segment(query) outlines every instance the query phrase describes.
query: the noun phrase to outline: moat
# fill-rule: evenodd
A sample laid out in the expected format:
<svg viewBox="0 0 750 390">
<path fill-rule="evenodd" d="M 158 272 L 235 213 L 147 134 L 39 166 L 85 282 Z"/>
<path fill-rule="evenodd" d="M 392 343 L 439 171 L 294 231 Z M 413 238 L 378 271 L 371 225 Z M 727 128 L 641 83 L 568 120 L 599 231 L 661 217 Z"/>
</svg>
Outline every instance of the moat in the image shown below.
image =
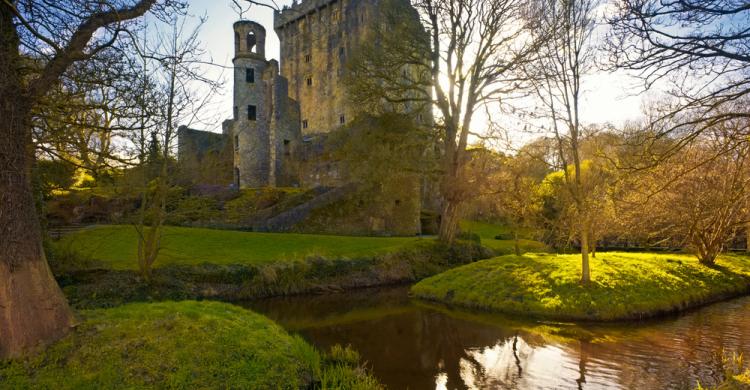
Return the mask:
<svg viewBox="0 0 750 390">
<path fill-rule="evenodd" d="M 651 321 L 613 324 L 569 324 L 523 320 L 495 315 L 455 310 L 410 299 L 406 286 L 318 296 L 304 296 L 247 302 L 245 306 L 262 313 L 323 350 L 334 344 L 350 345 L 357 350 L 379 380 L 391 389 L 466 389 L 476 388 L 539 389 L 563 388 L 602 389 L 693 389 L 699 380 L 703 385 L 715 385 L 722 377 L 722 351 L 750 354 L 750 296 L 716 304 L 678 315 Z"/>
</svg>

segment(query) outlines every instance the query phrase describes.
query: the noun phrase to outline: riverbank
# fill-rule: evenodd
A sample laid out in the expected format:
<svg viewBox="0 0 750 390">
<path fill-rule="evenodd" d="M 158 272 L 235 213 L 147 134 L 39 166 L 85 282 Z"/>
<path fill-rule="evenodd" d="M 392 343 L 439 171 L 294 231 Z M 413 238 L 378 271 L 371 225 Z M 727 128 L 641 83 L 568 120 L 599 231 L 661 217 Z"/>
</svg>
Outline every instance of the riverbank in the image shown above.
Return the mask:
<svg viewBox="0 0 750 390">
<path fill-rule="evenodd" d="M 503 385 L 521 390 L 547 388 L 575 389 L 580 382 L 596 388 L 627 389 L 694 389 L 699 381 L 704 387 L 712 388 L 725 380 L 721 350 L 750 357 L 750 315 L 750 296 L 725 301 L 665 318 L 633 322 L 577 323 L 569 321 L 541 321 L 520 316 L 462 309 L 409 298 L 408 287 L 388 287 L 333 294 L 271 298 L 246 302 L 241 304 L 268 317 L 322 350 L 336 344 L 347 345 L 358 351 L 373 373 L 388 389 L 420 389 L 435 388 L 438 377 L 447 388 L 496 388 Z"/>
<path fill-rule="evenodd" d="M 166 231 L 163 258 L 158 259 L 150 281 L 145 281 L 135 269 L 135 257 L 127 251 L 136 248 L 135 235 L 124 227 L 103 227 L 80 232 L 54 245 L 49 256 L 53 271 L 69 301 L 76 308 L 110 307 L 130 302 L 195 299 L 216 299 L 232 301 L 308 293 L 316 293 L 414 282 L 454 267 L 492 256 L 491 252 L 475 242 L 462 241 L 450 247 L 431 239 L 351 237 L 251 233 L 202 229 L 170 228 Z M 223 248 L 219 254 L 212 252 L 204 256 L 206 243 L 212 248 Z"/>
<path fill-rule="evenodd" d="M 61 389 L 100 388 L 276 388 L 284 389 L 317 388 L 351 388 L 374 389 L 382 388 L 377 381 L 360 367 L 356 352 L 335 346 L 329 354 L 322 354 L 297 336 L 292 336 L 266 317 L 236 306 L 222 303 L 185 301 L 126 305 L 111 309 L 81 311 L 82 321 L 72 333 L 40 353 L 26 359 L 0 362 L 0 382 L 3 388 L 26 389 L 36 388 Z"/>
<path fill-rule="evenodd" d="M 419 298 L 459 306 L 524 316 L 563 320 L 606 321 L 642 319 L 680 311 L 744 294 L 750 293 L 750 257 L 723 254 L 712 268 L 701 265 L 693 256 L 677 254 L 628 253 L 598 253 L 596 258 L 591 260 L 591 285 L 587 287 L 580 285 L 580 255 L 530 254 L 518 257 L 511 255 L 485 260 L 455 268 L 421 281 L 412 287 L 412 294 Z"/>
</svg>

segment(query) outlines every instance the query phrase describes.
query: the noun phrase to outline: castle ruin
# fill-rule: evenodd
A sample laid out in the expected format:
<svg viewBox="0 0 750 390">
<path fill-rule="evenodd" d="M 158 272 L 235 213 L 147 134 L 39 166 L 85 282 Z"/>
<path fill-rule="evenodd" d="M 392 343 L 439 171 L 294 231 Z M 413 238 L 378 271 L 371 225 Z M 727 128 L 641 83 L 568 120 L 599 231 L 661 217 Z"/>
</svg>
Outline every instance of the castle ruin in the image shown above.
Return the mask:
<svg viewBox="0 0 750 390">
<path fill-rule="evenodd" d="M 280 61 L 268 60 L 265 53 L 266 29 L 256 22 L 241 20 L 234 23 L 234 41 L 233 116 L 222 124 L 223 136 L 231 145 L 231 155 L 227 155 L 226 141 L 222 144 L 223 156 L 230 160 L 233 168 L 231 184 L 238 188 L 343 186 L 338 165 L 316 158 L 328 134 L 347 125 L 361 112 L 347 99 L 345 81 L 348 62 L 380 20 L 381 0 L 305 0 L 274 13 L 274 29 L 280 41 Z M 182 127 L 178 133 L 179 161 L 195 160 L 198 131 Z M 194 161 L 196 176 L 202 168 L 199 161 Z M 410 230 L 419 231 L 419 206 L 416 215 L 416 228 Z"/>
</svg>

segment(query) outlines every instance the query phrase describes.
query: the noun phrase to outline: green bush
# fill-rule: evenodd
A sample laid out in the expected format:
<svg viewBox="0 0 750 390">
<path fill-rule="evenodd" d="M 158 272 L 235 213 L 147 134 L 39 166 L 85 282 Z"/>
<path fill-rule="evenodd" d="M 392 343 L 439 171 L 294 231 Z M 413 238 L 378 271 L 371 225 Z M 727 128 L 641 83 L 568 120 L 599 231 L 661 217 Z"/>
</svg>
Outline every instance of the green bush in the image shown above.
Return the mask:
<svg viewBox="0 0 750 390">
<path fill-rule="evenodd" d="M 74 249 L 72 245 L 63 243 L 61 244 L 52 243 L 48 240 L 45 240 L 44 247 L 48 263 L 54 275 L 69 275 L 75 272 L 94 269 L 109 269 L 106 264 Z"/>
<path fill-rule="evenodd" d="M 367 372 L 360 362 L 360 357 L 359 353 L 349 347 L 342 347 L 337 344 L 332 347 L 329 353 L 324 356 L 322 366 L 320 387 L 323 389 L 383 389 L 376 379 Z"/>
<path fill-rule="evenodd" d="M 495 236 L 494 239 L 497 240 L 514 240 L 515 238 L 513 234 L 509 232 L 510 233 L 501 233 Z"/>
<path fill-rule="evenodd" d="M 471 232 L 472 231 L 465 231 L 467 232 L 462 232 L 457 235 L 457 239 L 469 241 L 481 244 L 481 237 L 479 234 Z"/>
</svg>

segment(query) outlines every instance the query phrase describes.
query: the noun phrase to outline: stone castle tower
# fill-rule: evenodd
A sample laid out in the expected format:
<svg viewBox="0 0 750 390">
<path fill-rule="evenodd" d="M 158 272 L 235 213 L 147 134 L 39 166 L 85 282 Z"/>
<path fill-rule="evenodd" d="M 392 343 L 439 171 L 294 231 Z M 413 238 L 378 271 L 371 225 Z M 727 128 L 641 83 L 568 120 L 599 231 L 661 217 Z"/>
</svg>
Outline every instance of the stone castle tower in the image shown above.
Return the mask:
<svg viewBox="0 0 750 390">
<path fill-rule="evenodd" d="M 266 59 L 266 29 L 256 22 L 241 20 L 233 24 L 234 53 L 233 64 L 233 116 L 222 123 L 223 135 L 181 127 L 178 132 L 179 160 L 187 184 L 206 184 L 246 189 L 269 187 L 301 187 L 307 189 L 302 195 L 314 197 L 288 210 L 270 210 L 270 219 L 261 221 L 262 229 L 285 232 L 293 227 L 302 231 L 345 233 L 412 235 L 420 232 L 421 178 L 416 176 L 384 185 L 365 194 L 349 176 L 345 164 L 330 155 L 332 132 L 352 123 L 362 111 L 346 97 L 346 82 L 348 66 L 364 42 L 370 41 L 383 21 L 385 3 L 395 1 L 410 7 L 408 0 L 303 0 L 274 14 L 274 30 L 280 40 L 280 61 Z M 421 122 L 423 116 L 430 118 L 429 112 L 417 112 L 407 106 L 406 110 Z M 313 221 L 309 226 L 299 222 L 308 216 Z M 413 21 L 420 23 L 415 10 Z"/>
<path fill-rule="evenodd" d="M 255 21 L 241 20 L 233 23 L 234 39 L 233 116 L 223 123 L 223 133 L 231 147 L 231 159 L 233 167 L 233 183 L 237 188 L 339 186 L 347 183 L 341 183 L 340 167 L 322 158 L 327 134 L 348 124 L 362 111 L 347 99 L 345 81 L 348 63 L 364 41 L 372 38 L 370 34 L 381 21 L 383 0 L 303 0 L 274 14 L 274 29 L 280 41 L 280 61 L 266 59 L 266 29 Z M 182 132 L 180 144 L 186 146 L 180 154 L 186 158 L 197 149 L 206 149 L 205 140 L 194 130 L 186 129 Z M 199 158 L 193 165 L 202 169 Z M 408 0 L 394 0 L 407 5 Z M 419 23 L 415 12 L 414 22 Z"/>
<path fill-rule="evenodd" d="M 291 144 L 299 139 L 299 105 L 288 97 L 288 81 L 279 75 L 278 61 L 265 59 L 265 44 L 266 32 L 264 27 L 257 23 L 245 20 L 234 23 L 235 55 L 233 61 L 234 69 L 233 118 L 224 123 L 224 132 L 232 137 L 234 148 L 234 183 L 240 187 L 290 186 L 295 184 L 291 174 L 285 171 L 285 159 L 291 156 Z"/>
<path fill-rule="evenodd" d="M 351 121 L 357 113 L 356 109 L 346 98 L 344 83 L 347 62 L 371 29 L 372 24 L 378 21 L 378 0 L 307 0 L 294 6 L 275 13 L 274 27 L 280 42 L 281 74 L 288 79 L 290 96 L 300 103 L 301 126 L 303 135 L 329 132 Z"/>
</svg>

